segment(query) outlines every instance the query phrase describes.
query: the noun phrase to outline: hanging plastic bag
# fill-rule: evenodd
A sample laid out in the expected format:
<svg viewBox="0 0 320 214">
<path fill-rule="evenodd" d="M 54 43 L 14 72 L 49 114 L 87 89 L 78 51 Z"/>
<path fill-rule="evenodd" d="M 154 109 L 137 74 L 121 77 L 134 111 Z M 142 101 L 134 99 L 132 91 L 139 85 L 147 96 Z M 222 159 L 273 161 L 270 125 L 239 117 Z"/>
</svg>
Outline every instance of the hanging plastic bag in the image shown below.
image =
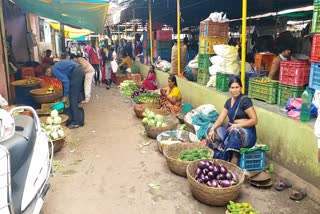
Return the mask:
<svg viewBox="0 0 320 214">
<path fill-rule="evenodd" d="M 116 61 L 117 60 L 113 60 L 111 63 L 111 65 L 113 73 L 116 73 L 118 70 L 118 65 Z"/>
</svg>

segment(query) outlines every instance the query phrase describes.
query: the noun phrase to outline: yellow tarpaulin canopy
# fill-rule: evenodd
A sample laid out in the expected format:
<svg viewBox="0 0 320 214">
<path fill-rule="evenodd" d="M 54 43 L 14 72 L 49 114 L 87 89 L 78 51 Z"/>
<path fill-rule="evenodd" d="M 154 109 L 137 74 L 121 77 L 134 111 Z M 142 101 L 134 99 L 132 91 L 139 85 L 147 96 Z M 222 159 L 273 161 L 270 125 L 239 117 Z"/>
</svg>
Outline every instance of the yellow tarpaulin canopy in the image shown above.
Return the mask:
<svg viewBox="0 0 320 214">
<path fill-rule="evenodd" d="M 86 29 L 80 28 L 82 29 L 73 28 L 67 25 L 65 25 L 64 28 L 64 34 L 65 38 L 76 38 L 81 37 L 87 35 L 88 35 L 92 32 L 91 31 Z M 59 31 L 60 29 L 60 23 L 51 22 L 50 24 L 52 28 Z"/>
</svg>

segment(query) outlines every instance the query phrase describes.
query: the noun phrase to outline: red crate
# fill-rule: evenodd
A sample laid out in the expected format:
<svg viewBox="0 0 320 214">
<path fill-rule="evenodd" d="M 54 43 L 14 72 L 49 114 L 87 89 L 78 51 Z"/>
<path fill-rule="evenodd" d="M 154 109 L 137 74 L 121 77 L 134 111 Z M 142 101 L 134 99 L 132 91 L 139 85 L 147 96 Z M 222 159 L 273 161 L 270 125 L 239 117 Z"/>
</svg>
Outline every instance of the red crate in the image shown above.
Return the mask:
<svg viewBox="0 0 320 214">
<path fill-rule="evenodd" d="M 33 67 L 21 67 L 21 77 L 22 79 L 26 79 L 30 77 L 35 77 L 35 68 Z"/>
<path fill-rule="evenodd" d="M 228 38 L 229 29 L 229 25 L 228 23 L 224 23 L 214 22 L 210 20 L 205 20 L 207 21 L 201 21 L 200 24 L 199 36 L 213 38 Z"/>
<path fill-rule="evenodd" d="M 279 82 L 283 84 L 286 84 L 294 86 L 304 86 L 308 84 L 309 82 L 310 67 L 310 63 L 307 61 L 281 61 L 280 66 L 280 75 Z"/>
<path fill-rule="evenodd" d="M 172 40 L 172 31 L 170 30 L 157 30 L 156 33 L 156 39 L 162 41 Z"/>
<path fill-rule="evenodd" d="M 312 47 L 311 54 L 311 61 L 314 62 L 320 62 L 320 34 L 314 34 L 313 37 Z"/>
</svg>

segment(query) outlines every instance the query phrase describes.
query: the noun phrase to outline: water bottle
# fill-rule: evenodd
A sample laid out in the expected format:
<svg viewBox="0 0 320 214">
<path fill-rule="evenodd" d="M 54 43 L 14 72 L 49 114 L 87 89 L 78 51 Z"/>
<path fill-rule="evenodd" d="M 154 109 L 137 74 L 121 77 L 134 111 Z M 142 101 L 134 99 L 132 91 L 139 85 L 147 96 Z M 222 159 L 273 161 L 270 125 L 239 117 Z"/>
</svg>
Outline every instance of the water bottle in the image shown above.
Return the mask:
<svg viewBox="0 0 320 214">
<path fill-rule="evenodd" d="M 300 113 L 300 120 L 304 122 L 306 122 L 310 121 L 310 107 L 312 100 L 312 95 L 309 89 L 309 87 L 306 87 L 306 88 L 302 95 L 302 105 Z"/>
</svg>

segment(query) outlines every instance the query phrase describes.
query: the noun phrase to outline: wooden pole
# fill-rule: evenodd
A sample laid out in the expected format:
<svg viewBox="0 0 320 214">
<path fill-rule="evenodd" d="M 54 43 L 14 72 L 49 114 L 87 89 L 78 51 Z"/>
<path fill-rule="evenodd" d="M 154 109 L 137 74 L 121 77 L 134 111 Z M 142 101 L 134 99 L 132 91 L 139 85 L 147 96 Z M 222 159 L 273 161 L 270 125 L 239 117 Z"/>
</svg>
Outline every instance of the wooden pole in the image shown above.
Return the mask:
<svg viewBox="0 0 320 214">
<path fill-rule="evenodd" d="M 150 60 L 152 65 L 153 59 L 153 43 L 152 28 L 152 15 L 151 4 L 151 0 L 149 0 L 149 31 L 150 47 Z"/>
<path fill-rule="evenodd" d="M 246 46 L 247 22 L 247 0 L 242 0 L 242 27 L 241 52 L 241 74 L 242 90 L 243 95 L 245 92 L 245 87 L 246 63 Z"/>
<path fill-rule="evenodd" d="M 180 0 L 177 0 L 177 43 L 178 41 L 177 47 L 177 51 L 178 61 L 177 59 L 178 67 L 178 76 L 182 75 L 181 74 L 181 52 L 180 35 Z"/>
</svg>

